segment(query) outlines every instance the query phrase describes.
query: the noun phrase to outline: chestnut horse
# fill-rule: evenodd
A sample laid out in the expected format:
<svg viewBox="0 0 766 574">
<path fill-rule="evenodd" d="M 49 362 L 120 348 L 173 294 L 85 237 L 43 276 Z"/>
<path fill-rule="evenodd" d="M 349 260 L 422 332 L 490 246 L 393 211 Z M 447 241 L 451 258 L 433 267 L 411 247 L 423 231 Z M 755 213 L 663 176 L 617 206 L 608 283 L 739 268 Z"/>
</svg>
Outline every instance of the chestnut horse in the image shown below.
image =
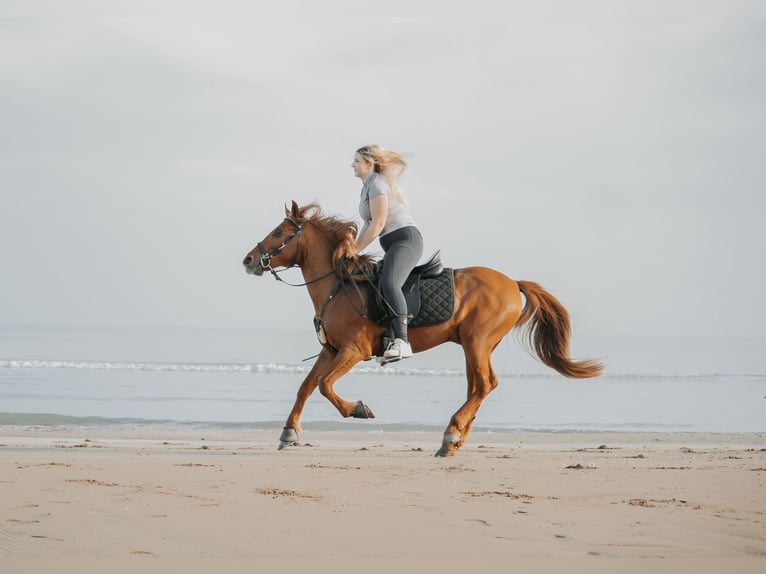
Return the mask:
<svg viewBox="0 0 766 574">
<path fill-rule="evenodd" d="M 323 347 L 315 363 L 299 388 L 295 402 L 280 438 L 280 449 L 296 443 L 301 432 L 300 419 L 306 401 L 316 388 L 334 405 L 343 417 L 374 418 L 371 411 L 363 402 L 344 400 L 333 389 L 333 384 L 359 362 L 377 355 L 385 329 L 365 317 L 367 290 L 354 287 L 347 271 L 349 264 L 361 266 L 370 262 L 369 256 L 346 259 L 358 231 L 355 223 L 324 215 L 317 204 L 300 207 L 293 201 L 291 209 L 285 209 L 286 218 L 247 254 L 243 262 L 247 273 L 259 276 L 268 270 L 277 277 L 274 267 L 300 267 L 315 311 L 315 320 Z M 495 270 L 483 267 L 454 269 L 454 311 L 450 319 L 438 325 L 410 328 L 409 337 L 414 352 L 420 352 L 449 341 L 462 345 L 465 354 L 467 381 L 467 400 L 452 417 L 445 431 L 437 456 L 451 456 L 464 444 L 482 402 L 499 383 L 491 363 L 491 353 L 513 327 L 525 326 L 525 341 L 542 362 L 567 377 L 586 378 L 600 375 L 604 367 L 594 360 L 573 361 L 569 355 L 570 321 L 566 309 L 550 294 L 534 282 L 514 280 Z M 526 296 L 526 304 L 522 306 L 521 292 Z"/>
</svg>

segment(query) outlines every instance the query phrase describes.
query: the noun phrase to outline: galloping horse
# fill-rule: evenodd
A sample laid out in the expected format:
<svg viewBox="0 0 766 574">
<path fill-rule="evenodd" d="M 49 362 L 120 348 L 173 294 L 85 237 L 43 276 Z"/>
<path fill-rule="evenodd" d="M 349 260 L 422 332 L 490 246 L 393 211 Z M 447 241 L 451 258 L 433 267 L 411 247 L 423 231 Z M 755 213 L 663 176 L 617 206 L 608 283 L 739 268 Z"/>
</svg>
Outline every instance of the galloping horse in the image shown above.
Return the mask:
<svg viewBox="0 0 766 574">
<path fill-rule="evenodd" d="M 356 236 L 356 223 L 324 215 L 316 203 L 300 207 L 293 201 L 284 220 L 247 254 L 243 262 L 247 273 L 259 276 L 268 270 L 276 275 L 274 267 L 300 267 L 315 310 L 315 320 L 323 347 L 315 363 L 298 390 L 297 397 L 280 438 L 280 449 L 296 443 L 301 432 L 300 419 L 306 401 L 316 388 L 334 405 L 343 417 L 374 418 L 372 412 L 364 403 L 345 400 L 335 393 L 333 385 L 356 364 L 377 355 L 384 329 L 365 317 L 366 289 L 345 288 L 355 281 L 347 273 L 346 255 Z M 569 356 L 570 317 L 560 302 L 535 282 L 516 281 L 495 270 L 483 267 L 454 269 L 454 311 L 450 319 L 438 325 L 410 328 L 409 338 L 414 351 L 420 352 L 449 341 L 461 345 L 465 353 L 467 381 L 467 400 L 452 417 L 445 431 L 437 456 L 453 456 L 465 442 L 482 402 L 499 383 L 491 363 L 491 353 L 512 328 L 524 326 L 527 344 L 543 363 L 565 376 L 576 378 L 596 377 L 602 373 L 603 366 L 595 360 L 574 361 Z M 360 266 L 370 262 L 369 256 L 362 256 L 354 262 Z M 526 296 L 526 304 L 522 306 L 521 292 Z"/>
</svg>

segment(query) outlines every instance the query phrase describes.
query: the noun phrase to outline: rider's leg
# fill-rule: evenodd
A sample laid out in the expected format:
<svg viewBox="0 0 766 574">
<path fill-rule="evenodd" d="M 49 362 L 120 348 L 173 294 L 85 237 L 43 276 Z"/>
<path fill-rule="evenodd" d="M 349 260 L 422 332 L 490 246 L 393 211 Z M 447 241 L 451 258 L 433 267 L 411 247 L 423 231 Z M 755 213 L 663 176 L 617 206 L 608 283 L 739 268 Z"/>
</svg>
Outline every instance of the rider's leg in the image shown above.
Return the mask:
<svg viewBox="0 0 766 574">
<path fill-rule="evenodd" d="M 411 271 L 419 261 L 423 251 L 423 239 L 416 227 L 405 227 L 381 237 L 381 244 L 386 252 L 380 280 L 380 285 L 383 296 L 389 305 L 389 311 L 392 317 L 392 328 L 395 339 L 391 346 L 386 351 L 384 356 L 388 358 L 399 359 L 412 356 L 412 351 L 408 341 L 407 327 L 408 323 L 408 312 L 405 298 L 402 292 L 402 288 Z"/>
</svg>

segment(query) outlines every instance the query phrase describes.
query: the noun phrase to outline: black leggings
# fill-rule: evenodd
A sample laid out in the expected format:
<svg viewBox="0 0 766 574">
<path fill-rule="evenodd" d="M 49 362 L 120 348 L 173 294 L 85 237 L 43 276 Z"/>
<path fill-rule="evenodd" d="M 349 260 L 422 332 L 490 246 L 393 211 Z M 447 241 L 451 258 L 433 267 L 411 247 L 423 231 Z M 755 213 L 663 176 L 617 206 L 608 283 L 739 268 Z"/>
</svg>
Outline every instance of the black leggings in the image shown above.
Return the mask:
<svg viewBox="0 0 766 574">
<path fill-rule="evenodd" d="M 383 296 L 390 306 L 393 317 L 392 325 L 395 337 L 407 340 L 407 307 L 405 298 L 402 292 L 402 288 L 411 271 L 417 264 L 423 254 L 423 238 L 418 229 L 412 225 L 391 232 L 379 238 L 380 243 L 385 253 L 380 279 L 380 286 Z"/>
</svg>

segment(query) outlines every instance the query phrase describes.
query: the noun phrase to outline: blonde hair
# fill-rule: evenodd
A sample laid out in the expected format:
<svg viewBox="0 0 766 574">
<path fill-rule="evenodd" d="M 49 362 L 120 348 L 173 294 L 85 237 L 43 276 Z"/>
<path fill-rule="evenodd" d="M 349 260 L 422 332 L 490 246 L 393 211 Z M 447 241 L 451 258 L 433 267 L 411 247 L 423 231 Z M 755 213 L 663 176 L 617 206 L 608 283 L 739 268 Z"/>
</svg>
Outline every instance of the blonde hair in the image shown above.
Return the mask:
<svg viewBox="0 0 766 574">
<path fill-rule="evenodd" d="M 406 204 L 406 200 L 400 191 L 397 184 L 397 180 L 406 170 L 407 166 L 406 162 L 401 154 L 397 152 L 383 149 L 378 145 L 367 145 L 360 148 L 355 152 L 373 164 L 374 171 L 383 176 L 390 187 L 396 199 Z"/>
</svg>

